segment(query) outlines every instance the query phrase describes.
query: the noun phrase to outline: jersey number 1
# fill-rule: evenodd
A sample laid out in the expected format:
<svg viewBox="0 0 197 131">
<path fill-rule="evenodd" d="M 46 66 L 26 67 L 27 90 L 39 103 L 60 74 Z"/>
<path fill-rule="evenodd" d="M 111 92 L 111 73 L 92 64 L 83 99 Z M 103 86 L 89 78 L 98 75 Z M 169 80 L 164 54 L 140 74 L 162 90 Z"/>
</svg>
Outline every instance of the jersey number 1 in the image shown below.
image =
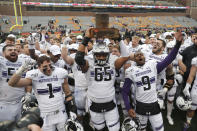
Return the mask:
<svg viewBox="0 0 197 131">
<path fill-rule="evenodd" d="M 49 98 L 53 98 L 54 97 L 53 93 L 52 84 L 50 83 L 46 85 L 49 87 Z"/>
</svg>

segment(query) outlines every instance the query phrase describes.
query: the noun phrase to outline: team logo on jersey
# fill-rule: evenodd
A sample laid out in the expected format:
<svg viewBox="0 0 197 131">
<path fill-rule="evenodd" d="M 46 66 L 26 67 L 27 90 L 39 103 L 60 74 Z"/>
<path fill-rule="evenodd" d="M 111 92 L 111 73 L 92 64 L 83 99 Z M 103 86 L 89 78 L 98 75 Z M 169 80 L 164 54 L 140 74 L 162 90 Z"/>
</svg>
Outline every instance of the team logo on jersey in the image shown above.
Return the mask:
<svg viewBox="0 0 197 131">
<path fill-rule="evenodd" d="M 34 73 L 36 74 L 31 74 L 31 77 L 37 77 L 38 75 L 38 73 Z"/>
<path fill-rule="evenodd" d="M 17 67 L 21 67 L 22 63 L 23 62 L 12 63 L 8 61 L 6 62 L 6 66 Z"/>
<path fill-rule="evenodd" d="M 136 75 L 136 77 L 147 74 L 152 72 L 150 69 L 148 70 L 134 74 Z"/>
</svg>

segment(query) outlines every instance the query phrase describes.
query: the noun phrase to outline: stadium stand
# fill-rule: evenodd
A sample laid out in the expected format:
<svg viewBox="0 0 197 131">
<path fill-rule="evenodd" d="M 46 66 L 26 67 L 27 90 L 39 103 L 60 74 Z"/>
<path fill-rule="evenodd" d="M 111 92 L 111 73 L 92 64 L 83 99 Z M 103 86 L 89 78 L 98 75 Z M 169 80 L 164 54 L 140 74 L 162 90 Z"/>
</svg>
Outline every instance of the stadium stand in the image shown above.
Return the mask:
<svg viewBox="0 0 197 131">
<path fill-rule="evenodd" d="M 128 25 L 128 27 L 132 29 L 139 28 L 154 28 L 159 27 L 164 28 L 183 27 L 193 27 L 197 26 L 197 24 L 195 20 L 194 19 L 183 16 L 157 16 L 153 17 L 147 16 L 149 17 L 110 17 L 109 22 L 110 27 L 112 27 L 120 29 L 124 26 L 124 24 Z M 41 24 L 41 26 L 47 26 L 49 21 L 52 19 L 56 20 L 55 21 L 55 25 L 56 27 L 61 26 L 65 26 L 70 29 L 73 30 L 84 30 L 91 26 L 95 26 L 95 21 L 94 17 L 90 16 L 63 16 L 50 17 L 48 16 L 45 17 L 41 16 L 31 16 L 27 17 L 25 16 L 24 15 L 23 20 L 27 21 L 27 24 L 24 24 L 22 31 L 25 32 L 33 31 L 33 27 L 34 27 L 39 24 Z M 15 19 L 11 15 L 10 17 L 4 16 L 0 16 L 0 22 L 2 26 L 2 30 L 8 30 L 11 25 L 13 25 Z M 9 22 L 9 24 L 5 24 L 3 20 L 5 20 L 6 18 Z M 20 17 L 17 18 L 20 19 Z"/>
</svg>

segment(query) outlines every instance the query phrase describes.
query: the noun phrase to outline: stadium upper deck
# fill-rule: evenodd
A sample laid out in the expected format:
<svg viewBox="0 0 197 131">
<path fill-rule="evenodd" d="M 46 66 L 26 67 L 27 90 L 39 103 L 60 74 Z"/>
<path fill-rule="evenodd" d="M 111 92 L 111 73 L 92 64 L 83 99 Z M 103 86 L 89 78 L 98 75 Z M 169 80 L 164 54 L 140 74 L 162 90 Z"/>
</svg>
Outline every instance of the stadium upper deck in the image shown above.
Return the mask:
<svg viewBox="0 0 197 131">
<path fill-rule="evenodd" d="M 186 6 L 186 0 L 176 1 L 178 0 L 20 0 L 23 2 L 35 2 L 58 3 L 71 3 L 88 4 L 103 4 L 120 5 L 147 5 L 154 6 L 152 5 L 161 6 Z M 10 0 L 0 0 L 1 3 L 11 3 L 14 1 Z"/>
</svg>

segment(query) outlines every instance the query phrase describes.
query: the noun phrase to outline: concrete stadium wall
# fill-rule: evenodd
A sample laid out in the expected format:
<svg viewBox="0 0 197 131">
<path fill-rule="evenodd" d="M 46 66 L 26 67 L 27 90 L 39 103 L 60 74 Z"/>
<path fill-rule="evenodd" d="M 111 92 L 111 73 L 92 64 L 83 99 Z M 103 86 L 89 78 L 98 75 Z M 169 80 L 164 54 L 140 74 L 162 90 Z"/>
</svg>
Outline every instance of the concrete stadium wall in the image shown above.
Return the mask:
<svg viewBox="0 0 197 131">
<path fill-rule="evenodd" d="M 190 11 L 190 17 L 196 20 L 197 20 L 197 7 L 193 7 Z"/>
<path fill-rule="evenodd" d="M 25 16 L 96 16 L 94 15 L 98 13 L 96 12 L 81 12 L 75 11 L 77 12 L 71 11 L 73 12 L 67 11 L 27 11 L 26 7 L 24 6 L 22 6 L 22 15 Z M 175 13 L 161 12 L 157 12 L 137 13 L 116 13 L 110 12 L 112 13 L 106 13 L 110 16 L 126 16 L 130 17 L 145 16 L 188 16 L 190 12 L 190 11 L 185 12 L 187 13 Z M 14 10 L 12 5 L 5 4 L 5 5 L 0 4 L 0 15 L 5 15 L 14 16 Z M 17 12 L 19 16 L 19 9 L 17 5 Z"/>
</svg>

